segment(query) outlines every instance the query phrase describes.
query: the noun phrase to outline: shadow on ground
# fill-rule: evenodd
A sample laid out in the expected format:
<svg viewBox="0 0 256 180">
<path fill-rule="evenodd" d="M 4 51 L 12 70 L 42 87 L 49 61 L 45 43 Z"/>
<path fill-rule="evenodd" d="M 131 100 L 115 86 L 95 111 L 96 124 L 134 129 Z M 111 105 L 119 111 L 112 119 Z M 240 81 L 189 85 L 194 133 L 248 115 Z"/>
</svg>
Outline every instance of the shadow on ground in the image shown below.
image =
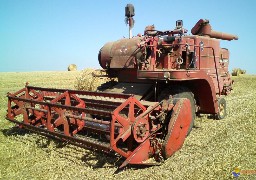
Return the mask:
<svg viewBox="0 0 256 180">
<path fill-rule="evenodd" d="M 30 134 L 31 132 L 29 130 L 20 128 L 17 126 L 12 127 L 7 129 L 1 129 L 2 132 L 4 136 L 14 136 L 18 135 L 23 136 L 27 134 Z"/>
<path fill-rule="evenodd" d="M 84 147 L 72 145 L 73 144 L 66 141 L 62 141 L 58 138 L 44 136 L 26 129 L 20 128 L 17 126 L 12 127 L 4 129 L 0 129 L 3 135 L 7 137 L 14 137 L 14 139 L 22 143 L 27 144 L 28 141 L 35 144 L 38 148 L 44 151 L 49 155 L 53 151 L 57 152 L 55 154 L 61 158 L 67 159 L 74 163 L 81 163 L 81 162 L 87 166 L 91 167 L 95 169 L 108 167 L 109 168 L 117 168 L 121 165 L 124 160 L 123 158 L 116 156 L 112 151 L 109 155 L 102 152 L 92 151 L 94 150 L 88 150 Z M 22 138 L 27 135 L 32 135 L 28 138 Z M 66 149 L 64 149 L 67 148 L 67 152 Z"/>
</svg>

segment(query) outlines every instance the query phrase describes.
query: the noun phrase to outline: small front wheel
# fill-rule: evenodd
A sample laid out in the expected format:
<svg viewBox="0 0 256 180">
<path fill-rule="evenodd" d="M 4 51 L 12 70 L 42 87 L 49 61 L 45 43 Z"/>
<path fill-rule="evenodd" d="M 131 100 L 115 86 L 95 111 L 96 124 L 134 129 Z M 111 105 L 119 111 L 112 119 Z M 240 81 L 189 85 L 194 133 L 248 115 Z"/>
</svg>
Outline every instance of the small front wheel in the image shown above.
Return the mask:
<svg viewBox="0 0 256 180">
<path fill-rule="evenodd" d="M 224 98 L 220 98 L 218 101 L 218 113 L 216 115 L 216 119 L 219 120 L 224 119 L 225 118 L 227 114 L 226 109 L 226 100 Z"/>
</svg>

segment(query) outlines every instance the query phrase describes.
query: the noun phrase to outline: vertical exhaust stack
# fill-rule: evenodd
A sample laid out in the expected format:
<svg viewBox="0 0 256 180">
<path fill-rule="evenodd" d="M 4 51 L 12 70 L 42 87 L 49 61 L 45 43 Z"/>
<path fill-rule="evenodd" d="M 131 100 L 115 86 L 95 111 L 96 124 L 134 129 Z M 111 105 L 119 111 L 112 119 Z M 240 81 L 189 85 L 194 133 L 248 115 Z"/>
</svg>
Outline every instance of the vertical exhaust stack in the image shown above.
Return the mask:
<svg viewBox="0 0 256 180">
<path fill-rule="evenodd" d="M 129 27 L 129 38 L 132 38 L 132 29 L 134 25 L 134 21 L 133 17 L 135 14 L 135 10 L 133 5 L 131 4 L 127 4 L 127 6 L 125 8 L 125 18 L 126 16 L 125 21 L 127 25 L 128 23 Z"/>
</svg>

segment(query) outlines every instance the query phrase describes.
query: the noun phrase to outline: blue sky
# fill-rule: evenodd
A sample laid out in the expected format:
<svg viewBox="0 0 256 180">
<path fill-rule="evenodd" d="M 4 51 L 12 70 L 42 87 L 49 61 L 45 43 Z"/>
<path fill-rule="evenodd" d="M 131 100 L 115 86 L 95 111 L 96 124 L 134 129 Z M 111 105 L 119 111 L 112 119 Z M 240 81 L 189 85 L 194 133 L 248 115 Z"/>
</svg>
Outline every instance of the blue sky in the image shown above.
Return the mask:
<svg viewBox="0 0 256 180">
<path fill-rule="evenodd" d="M 256 52 L 256 38 L 255 34 L 256 28 L 256 0 L 219 0 L 211 1 L 203 0 L 191 1 L 187 0 L 181 1 L 161 0 L 163 1 L 149 0 L 145 1 L 139 0 L 124 1 L 118 0 L 96 0 L 92 1 L 78 0 L 0 0 L 0 72 L 11 71 L 59 71 L 66 70 L 68 65 L 72 63 L 76 64 L 80 70 L 87 67 L 100 68 L 97 57 L 99 49 L 107 42 L 117 40 L 128 35 L 128 28 L 124 22 L 124 9 L 127 3 L 132 3 L 135 7 L 135 25 L 133 29 L 133 34 L 141 33 L 147 25 L 154 24 L 157 30 L 162 30 L 173 29 L 175 26 L 175 21 L 179 19 L 183 20 L 184 27 L 190 31 L 196 22 L 202 18 L 209 19 L 213 29 L 217 31 L 221 31 L 238 35 L 239 41 L 222 41 L 221 46 L 229 49 L 231 54 L 230 59 L 230 71 L 235 67 L 245 68 L 249 74 L 256 74 L 256 58 L 254 52 Z"/>
</svg>

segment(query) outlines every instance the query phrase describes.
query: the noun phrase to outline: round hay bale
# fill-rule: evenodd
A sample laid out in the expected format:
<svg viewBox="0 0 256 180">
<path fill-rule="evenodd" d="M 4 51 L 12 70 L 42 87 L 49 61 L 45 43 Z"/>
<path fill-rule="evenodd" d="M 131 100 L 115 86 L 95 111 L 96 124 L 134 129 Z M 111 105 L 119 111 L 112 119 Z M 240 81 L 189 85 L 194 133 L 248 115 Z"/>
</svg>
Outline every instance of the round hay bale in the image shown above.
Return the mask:
<svg viewBox="0 0 256 180">
<path fill-rule="evenodd" d="M 241 74 L 241 70 L 238 68 L 236 68 L 232 70 L 232 76 L 239 76 Z"/>
<path fill-rule="evenodd" d="M 68 67 L 68 71 L 76 71 L 77 70 L 77 66 L 74 64 L 70 64 Z"/>
</svg>

